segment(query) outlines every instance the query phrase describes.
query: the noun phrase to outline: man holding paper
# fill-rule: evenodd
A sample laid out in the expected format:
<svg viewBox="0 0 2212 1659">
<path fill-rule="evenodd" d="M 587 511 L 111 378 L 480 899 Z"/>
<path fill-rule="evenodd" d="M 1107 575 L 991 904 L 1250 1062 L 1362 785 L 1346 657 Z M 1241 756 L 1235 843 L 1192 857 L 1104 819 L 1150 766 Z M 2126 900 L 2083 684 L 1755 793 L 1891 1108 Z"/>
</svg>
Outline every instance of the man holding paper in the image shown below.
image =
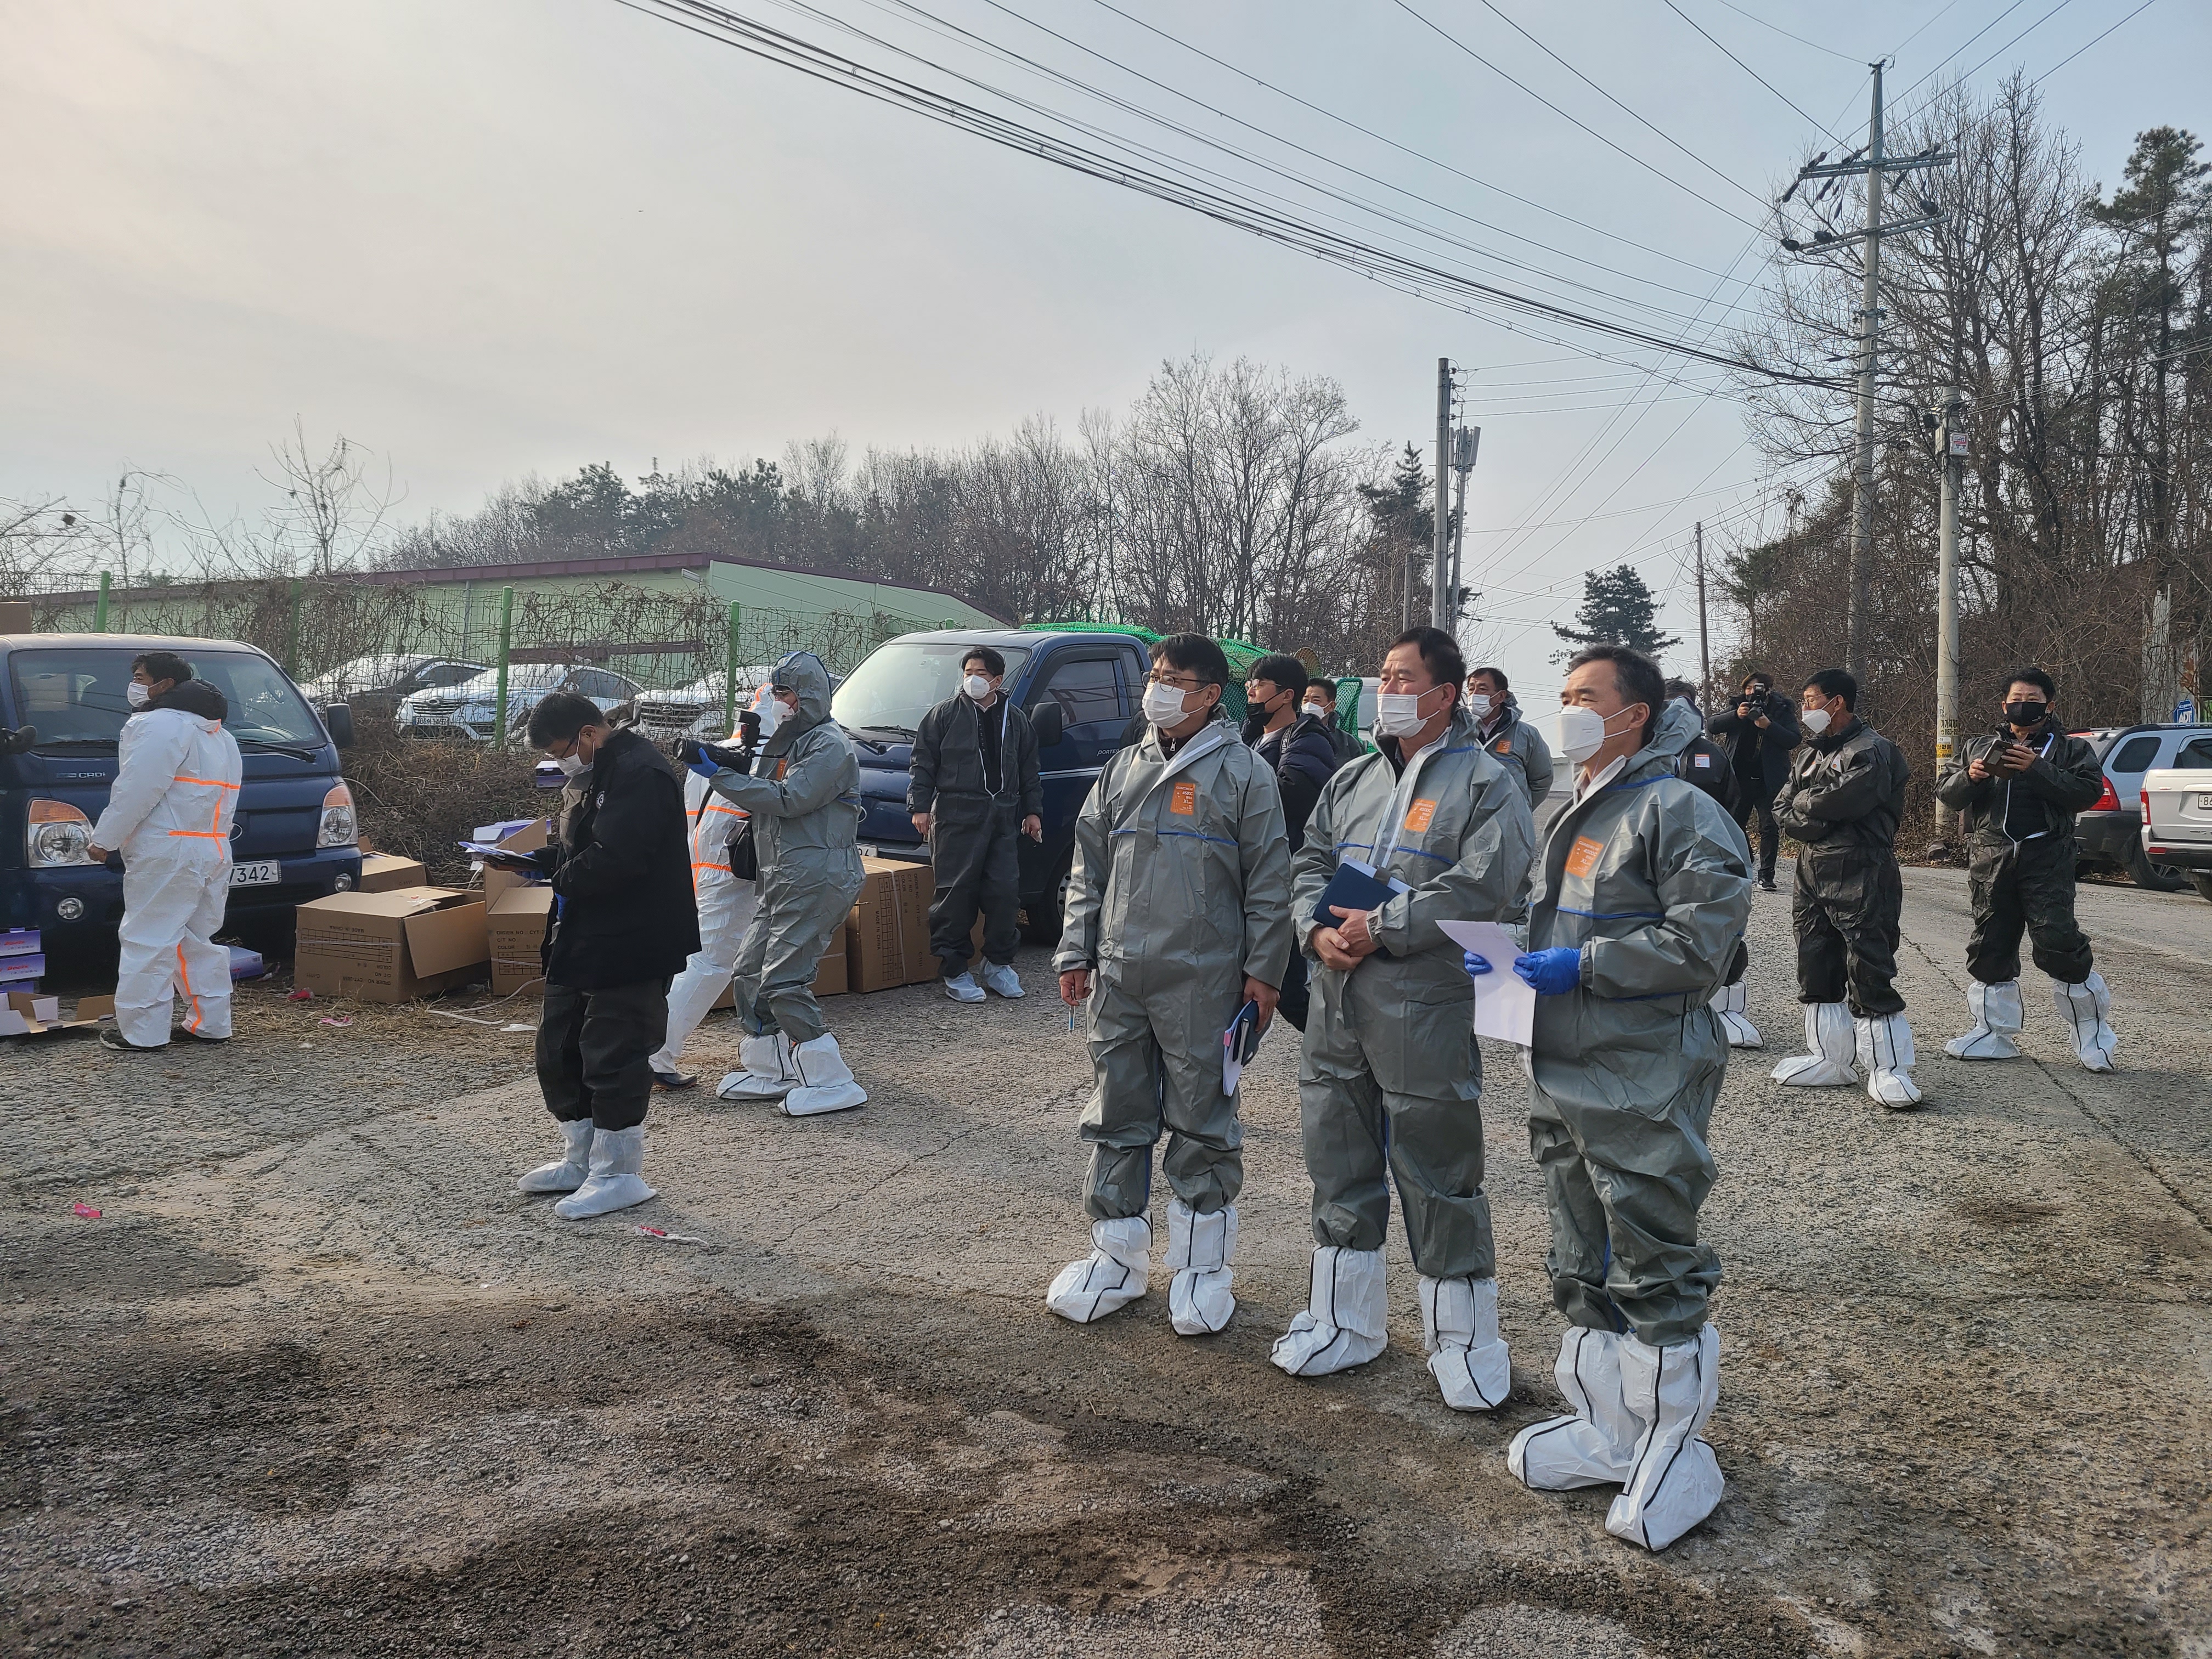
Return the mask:
<svg viewBox="0 0 2212 1659">
<path fill-rule="evenodd" d="M 1382 668 L 1376 750 L 1340 768 L 1324 787 L 1293 867 L 1295 927 L 1316 969 L 1300 1076 L 1303 1146 L 1314 1188 L 1310 1303 L 1274 1346 L 1273 1362 L 1294 1376 L 1323 1375 L 1372 1360 L 1386 1345 L 1383 1249 L 1394 1179 L 1403 1204 L 1431 1370 L 1448 1404 L 1460 1410 L 1494 1410 L 1510 1390 L 1506 1347 L 1498 1336 L 1492 1224 L 1483 1182 L 1480 1062 L 1471 1024 L 1472 988 L 1441 921 L 1498 921 L 1517 903 L 1533 854 L 1535 829 L 1522 776 L 1485 750 L 1461 696 L 1464 664 L 1450 635 L 1427 627 L 1408 629 L 1391 646 Z"/>
<path fill-rule="evenodd" d="M 1710 1001 L 1724 976 L 1749 913 L 1753 870 L 1745 835 L 1711 797 L 1676 775 L 1674 761 L 1699 731 L 1693 711 L 1665 697 L 1657 666 L 1626 647 L 1595 646 L 1570 661 L 1557 745 L 1578 769 L 1574 793 L 1549 830 L 1529 901 L 1527 951 L 1510 965 L 1539 994 L 1531 1036 L 1530 1148 L 1545 1180 L 1553 1239 L 1547 1258 L 1556 1306 L 1569 1318 L 1553 1374 L 1572 1412 L 1520 1431 L 1508 1450 L 1510 1472 L 1536 1490 L 1620 1484 L 1605 1525 L 1613 1534 L 1660 1550 L 1707 1516 L 1721 1498 L 1722 1477 L 1701 1430 L 1717 1405 L 1718 1336 L 1705 1316 L 1720 1264 L 1698 1234 L 1698 1208 L 1716 1175 L 1705 1134 L 1730 1049 Z M 1504 967 L 1471 955 L 1466 966 L 1479 977 Z"/>
</svg>

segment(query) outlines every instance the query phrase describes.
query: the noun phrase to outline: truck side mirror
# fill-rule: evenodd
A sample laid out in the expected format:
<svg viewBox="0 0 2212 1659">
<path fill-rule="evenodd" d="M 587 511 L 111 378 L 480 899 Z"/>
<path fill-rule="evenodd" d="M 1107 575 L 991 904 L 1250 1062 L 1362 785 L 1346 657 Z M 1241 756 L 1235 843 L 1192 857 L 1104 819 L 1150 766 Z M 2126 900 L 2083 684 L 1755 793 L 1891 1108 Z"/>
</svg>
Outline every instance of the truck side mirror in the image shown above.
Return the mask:
<svg viewBox="0 0 2212 1659">
<path fill-rule="evenodd" d="M 1058 744 L 1065 738 L 1065 712 L 1061 704 L 1053 699 L 1039 704 L 1032 712 L 1031 720 L 1036 738 L 1040 748 L 1048 748 Z"/>
<path fill-rule="evenodd" d="M 336 703 L 322 710 L 324 722 L 335 746 L 342 750 L 354 746 L 356 736 L 353 712 L 347 703 Z"/>
</svg>

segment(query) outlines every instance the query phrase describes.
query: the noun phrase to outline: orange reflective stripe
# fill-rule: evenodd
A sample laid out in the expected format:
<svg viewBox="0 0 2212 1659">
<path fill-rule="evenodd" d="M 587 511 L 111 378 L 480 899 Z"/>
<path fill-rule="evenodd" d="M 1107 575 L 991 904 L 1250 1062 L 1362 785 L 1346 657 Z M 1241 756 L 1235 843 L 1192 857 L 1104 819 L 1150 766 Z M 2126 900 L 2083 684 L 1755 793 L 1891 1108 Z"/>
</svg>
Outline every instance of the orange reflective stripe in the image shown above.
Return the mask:
<svg viewBox="0 0 2212 1659">
<path fill-rule="evenodd" d="M 171 837 L 204 838 L 228 840 L 227 836 L 220 830 L 201 831 L 191 831 L 174 830 L 167 832 Z"/>
<path fill-rule="evenodd" d="M 744 810 L 708 802 L 704 805 L 703 810 L 707 811 L 744 817 L 747 815 Z"/>
<path fill-rule="evenodd" d="M 215 780 L 201 779 L 178 774 L 172 781 L 236 791 L 241 785 Z"/>
<path fill-rule="evenodd" d="M 732 874 L 732 866 L 703 862 L 696 862 L 690 866 L 695 872 L 700 870 L 714 870 Z"/>
<path fill-rule="evenodd" d="M 188 969 L 180 940 L 176 947 L 179 984 L 191 1005 L 191 1013 L 188 1024 L 191 1030 L 198 1030 L 203 1022 L 200 1007 L 196 995 L 190 986 Z"/>
</svg>

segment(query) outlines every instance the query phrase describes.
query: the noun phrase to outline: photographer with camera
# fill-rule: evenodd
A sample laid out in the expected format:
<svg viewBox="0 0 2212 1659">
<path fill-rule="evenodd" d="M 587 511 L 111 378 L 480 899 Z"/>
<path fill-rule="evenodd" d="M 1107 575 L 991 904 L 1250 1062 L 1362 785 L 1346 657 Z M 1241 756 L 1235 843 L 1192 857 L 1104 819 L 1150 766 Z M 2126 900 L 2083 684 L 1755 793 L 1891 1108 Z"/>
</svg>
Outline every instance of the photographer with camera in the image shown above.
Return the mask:
<svg viewBox="0 0 2212 1659">
<path fill-rule="evenodd" d="M 1791 753 L 1802 741 L 1796 712 L 1787 700 L 1773 691 L 1771 675 L 1756 669 L 1745 677 L 1735 703 L 1707 720 L 1706 731 L 1723 740 L 1737 786 L 1736 818 L 1749 837 L 1755 819 L 1759 835 L 1759 889 L 1777 891 L 1775 875 L 1782 836 L 1774 812 L 1774 798 L 1790 775 Z"/>
</svg>

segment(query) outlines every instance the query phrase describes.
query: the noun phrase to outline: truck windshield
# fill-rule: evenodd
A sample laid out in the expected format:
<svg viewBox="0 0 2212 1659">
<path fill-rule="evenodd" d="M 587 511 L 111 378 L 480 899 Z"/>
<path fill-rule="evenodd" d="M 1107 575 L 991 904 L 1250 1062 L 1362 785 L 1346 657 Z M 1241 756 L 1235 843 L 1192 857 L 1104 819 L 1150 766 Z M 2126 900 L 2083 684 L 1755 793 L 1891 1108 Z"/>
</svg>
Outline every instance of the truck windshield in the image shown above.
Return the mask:
<svg viewBox="0 0 2212 1659">
<path fill-rule="evenodd" d="M 929 708 L 953 695 L 959 689 L 962 659 L 969 647 L 960 641 L 893 641 L 878 647 L 843 683 L 833 696 L 832 715 L 846 728 L 915 732 Z M 1017 680 L 1029 652 L 1024 647 L 997 647 L 1006 662 L 1006 679 Z"/>
<path fill-rule="evenodd" d="M 9 654 L 16 719 L 38 729 L 40 745 L 71 743 L 114 744 L 131 711 L 126 697 L 134 651 L 123 647 L 18 648 Z M 265 658 L 238 652 L 184 652 L 196 675 L 222 692 L 230 707 L 225 726 L 241 742 L 320 747 L 327 741 L 319 722 L 283 672 Z"/>
</svg>

